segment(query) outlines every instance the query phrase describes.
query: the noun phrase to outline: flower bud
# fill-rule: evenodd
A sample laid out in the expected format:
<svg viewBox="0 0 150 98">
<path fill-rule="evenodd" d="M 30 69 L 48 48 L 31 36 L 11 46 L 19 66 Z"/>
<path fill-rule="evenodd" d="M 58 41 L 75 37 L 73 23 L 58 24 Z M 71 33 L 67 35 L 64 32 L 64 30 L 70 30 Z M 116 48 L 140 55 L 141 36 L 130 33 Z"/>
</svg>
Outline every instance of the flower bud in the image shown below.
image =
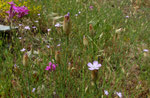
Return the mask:
<svg viewBox="0 0 150 98">
<path fill-rule="evenodd" d="M 23 65 L 26 66 L 27 66 L 28 62 L 28 56 L 26 52 L 23 56 Z"/>
<path fill-rule="evenodd" d="M 55 51 L 55 59 L 59 64 L 60 62 L 60 51 Z"/>
<path fill-rule="evenodd" d="M 89 26 L 89 31 L 92 36 L 94 36 L 94 32 L 93 25 L 91 23 Z"/>
<path fill-rule="evenodd" d="M 71 31 L 71 22 L 69 12 L 68 14 L 64 16 L 63 26 L 63 30 L 68 36 Z"/>
<path fill-rule="evenodd" d="M 84 46 L 88 46 L 88 41 L 86 37 L 85 36 L 84 34 L 83 38 L 83 42 Z"/>
</svg>

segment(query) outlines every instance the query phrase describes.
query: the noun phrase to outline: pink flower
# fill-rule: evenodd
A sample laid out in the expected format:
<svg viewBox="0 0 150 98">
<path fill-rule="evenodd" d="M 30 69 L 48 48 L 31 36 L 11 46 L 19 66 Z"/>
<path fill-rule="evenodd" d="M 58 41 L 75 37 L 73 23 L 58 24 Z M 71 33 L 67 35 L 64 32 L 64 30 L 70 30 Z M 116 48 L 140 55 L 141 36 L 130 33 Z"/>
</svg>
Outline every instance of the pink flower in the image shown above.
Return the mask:
<svg viewBox="0 0 150 98">
<path fill-rule="evenodd" d="M 29 10 L 28 11 L 27 7 L 23 6 L 22 7 L 18 7 L 12 2 L 14 1 L 8 3 L 11 5 L 10 10 L 5 13 L 8 13 L 9 15 L 9 19 L 12 19 L 17 13 L 17 17 L 21 18 L 22 17 L 25 15 L 27 15 Z"/>
<path fill-rule="evenodd" d="M 53 71 L 57 69 L 56 68 L 57 64 L 52 64 L 54 63 L 49 62 L 49 66 L 46 66 L 45 70 Z"/>
<path fill-rule="evenodd" d="M 46 66 L 45 70 L 50 70 L 52 68 L 50 66 Z"/>
<path fill-rule="evenodd" d="M 93 6 L 88 7 L 91 9 L 89 10 L 93 10 Z"/>
<path fill-rule="evenodd" d="M 94 61 L 93 64 L 89 62 L 87 65 L 88 65 L 90 71 L 91 70 L 97 70 L 103 65 L 99 64 L 98 65 L 98 61 Z"/>
</svg>

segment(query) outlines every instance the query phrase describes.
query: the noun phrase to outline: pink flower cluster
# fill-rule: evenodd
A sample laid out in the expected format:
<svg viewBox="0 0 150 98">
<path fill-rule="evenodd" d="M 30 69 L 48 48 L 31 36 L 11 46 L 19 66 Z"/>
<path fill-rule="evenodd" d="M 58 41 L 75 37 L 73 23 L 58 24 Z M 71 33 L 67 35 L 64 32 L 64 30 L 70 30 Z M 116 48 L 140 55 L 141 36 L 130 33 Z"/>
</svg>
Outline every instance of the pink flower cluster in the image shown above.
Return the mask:
<svg viewBox="0 0 150 98">
<path fill-rule="evenodd" d="M 5 12 L 9 14 L 9 19 L 12 19 L 17 13 L 17 17 L 21 18 L 22 17 L 28 14 L 29 11 L 27 7 L 23 6 L 19 7 L 15 6 L 17 5 L 13 3 L 13 0 L 12 2 L 8 2 L 11 6 L 9 11 Z"/>
<path fill-rule="evenodd" d="M 46 66 L 45 70 L 47 70 L 52 71 L 53 69 L 53 71 L 57 69 L 56 68 L 57 64 L 52 64 L 54 63 L 49 62 L 49 66 Z"/>
</svg>

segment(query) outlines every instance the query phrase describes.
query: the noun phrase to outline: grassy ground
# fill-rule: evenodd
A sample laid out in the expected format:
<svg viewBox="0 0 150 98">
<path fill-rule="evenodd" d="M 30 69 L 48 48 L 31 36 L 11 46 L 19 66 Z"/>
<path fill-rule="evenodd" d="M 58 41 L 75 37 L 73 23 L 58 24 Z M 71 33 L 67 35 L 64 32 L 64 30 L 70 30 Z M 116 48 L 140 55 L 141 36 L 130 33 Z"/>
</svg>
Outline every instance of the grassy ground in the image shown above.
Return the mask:
<svg viewBox="0 0 150 98">
<path fill-rule="evenodd" d="M 150 20 L 149 16 L 150 6 L 149 1 L 142 1 L 137 3 L 133 0 L 133 3 L 129 0 L 118 0 L 114 1 L 110 0 L 42 0 L 37 3 L 42 4 L 42 10 L 39 15 L 29 15 L 20 21 L 18 20 L 15 24 L 22 24 L 17 31 L 13 31 L 13 35 L 11 43 L 4 43 L 1 45 L 0 56 L 0 97 L 46 97 L 63 98 L 65 97 L 70 98 L 75 97 L 84 98 L 97 98 L 102 97 L 107 98 L 114 98 L 119 97 L 116 93 L 121 93 L 123 98 L 146 98 L 150 97 L 150 55 L 149 51 L 144 51 L 144 49 L 150 50 Z M 62 27 L 54 27 L 57 22 L 61 24 L 63 21 L 63 17 L 66 13 L 70 12 L 70 17 L 72 24 L 71 32 L 68 39 L 67 35 L 63 32 Z M 92 71 L 89 70 L 87 64 L 94 61 L 97 61 L 103 65 L 98 71 L 98 78 L 94 87 L 91 83 L 91 75 Z M 50 61 L 58 65 L 55 71 L 50 71 L 44 70 Z M 26 53 L 28 54 L 28 63 L 25 67 L 23 64 L 23 58 Z M 30 26 L 31 30 L 25 30 L 24 26 Z M 36 3 L 33 0 L 29 6 Z M 105 94 L 104 90 L 107 90 L 109 94 Z M 84 41 L 89 43 L 84 46 Z M 24 48 L 26 51 L 19 51 Z M 36 29 L 31 27 L 36 25 Z M 52 29 L 48 33 L 47 29 Z M 90 25 L 94 28 L 92 30 Z"/>
</svg>

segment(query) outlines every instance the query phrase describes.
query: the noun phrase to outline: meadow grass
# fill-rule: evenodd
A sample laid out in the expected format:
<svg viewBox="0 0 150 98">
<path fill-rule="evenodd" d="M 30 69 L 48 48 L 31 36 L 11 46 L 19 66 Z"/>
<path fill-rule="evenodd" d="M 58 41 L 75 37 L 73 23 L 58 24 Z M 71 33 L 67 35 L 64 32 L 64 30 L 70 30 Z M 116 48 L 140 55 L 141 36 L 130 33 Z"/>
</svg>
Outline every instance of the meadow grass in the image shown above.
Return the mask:
<svg viewBox="0 0 150 98">
<path fill-rule="evenodd" d="M 110 0 L 42 0 L 37 2 L 31 0 L 30 8 L 35 4 L 39 4 L 43 7 L 38 16 L 30 14 L 19 21 L 15 22 L 17 24 L 15 25 L 22 24 L 17 31 L 13 31 L 11 43 L 4 43 L 1 45 L 0 56 L 0 97 L 27 97 L 62 98 L 66 97 L 67 98 L 77 97 L 82 98 L 109 98 L 120 97 L 117 95 L 120 91 L 122 98 L 146 98 L 150 97 L 150 55 L 148 50 L 150 49 L 150 22 L 149 16 L 150 6 L 143 1 L 138 4 L 129 0 L 118 0 L 114 1 Z M 62 24 L 63 18 L 69 11 L 72 25 L 72 29 L 69 35 L 69 39 L 67 41 L 67 35 L 63 32 L 62 27 L 55 27 L 56 22 Z M 91 83 L 91 75 L 92 71 L 88 69 L 87 63 L 97 61 L 102 65 L 98 71 L 98 78 L 94 87 Z M 44 70 L 50 61 L 57 65 L 55 71 L 50 71 Z M 25 67 L 23 64 L 23 57 L 26 52 L 28 55 L 28 63 Z M 31 29 L 29 31 L 23 28 L 28 25 Z M 26 51 L 19 51 L 25 47 Z M 110 94 L 106 95 L 105 89 Z M 94 29 L 89 28 L 90 24 Z M 86 41 L 87 45 L 84 45 L 84 41 Z M 36 29 L 31 27 L 36 26 Z M 49 31 L 46 29 L 52 29 Z M 86 39 L 83 39 L 84 35 Z M 147 48 L 147 51 L 143 50 Z M 33 91 L 34 87 L 36 91 Z"/>
</svg>

